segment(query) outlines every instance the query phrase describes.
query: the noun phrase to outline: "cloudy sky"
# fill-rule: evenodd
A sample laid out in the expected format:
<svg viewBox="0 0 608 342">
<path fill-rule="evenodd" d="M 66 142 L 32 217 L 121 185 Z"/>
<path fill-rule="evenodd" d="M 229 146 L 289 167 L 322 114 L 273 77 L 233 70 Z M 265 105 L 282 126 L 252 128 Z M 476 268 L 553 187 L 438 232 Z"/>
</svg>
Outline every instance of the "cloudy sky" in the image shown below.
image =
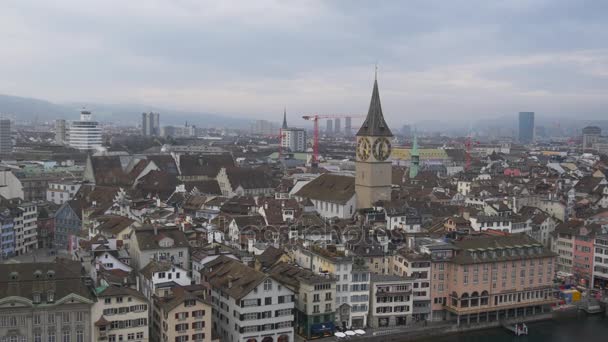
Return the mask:
<svg viewBox="0 0 608 342">
<path fill-rule="evenodd" d="M 87 101 L 102 103 L 138 103 L 183 110 L 272 119 L 281 114 L 284 105 L 295 116 L 304 112 L 365 114 L 369 103 L 375 64 L 379 63 L 378 77 L 385 114 L 390 122 L 429 119 L 444 120 L 461 116 L 471 119 L 510 115 L 525 109 L 556 117 L 568 115 L 602 118 L 608 106 L 608 1 L 560 0 L 516 0 L 512 1 L 464 0 L 377 1 L 183 0 L 1 0 L 0 12 L 0 93 L 41 98 L 56 102 Z"/>
</svg>

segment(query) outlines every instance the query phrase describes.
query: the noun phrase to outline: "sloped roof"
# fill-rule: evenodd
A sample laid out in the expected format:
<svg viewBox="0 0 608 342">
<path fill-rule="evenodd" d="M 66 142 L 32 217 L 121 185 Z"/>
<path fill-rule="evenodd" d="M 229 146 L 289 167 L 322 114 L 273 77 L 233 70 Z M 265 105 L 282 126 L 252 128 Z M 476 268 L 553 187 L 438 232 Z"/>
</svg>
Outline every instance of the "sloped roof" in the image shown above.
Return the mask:
<svg viewBox="0 0 608 342">
<path fill-rule="evenodd" d="M 87 288 L 83 281 L 81 270 L 82 268 L 81 262 L 58 258 L 51 262 L 21 263 L 10 263 L 0 264 L 0 298 L 12 296 L 20 296 L 31 300 L 33 297 L 33 293 L 39 293 L 44 297 L 49 290 L 54 292 L 55 302 L 71 294 L 75 294 L 88 299 L 93 300 L 92 292 Z M 17 275 L 17 281 L 11 281 L 11 275 Z M 47 279 L 49 274 L 52 274 L 52 278 Z M 38 273 L 39 278 L 36 278 Z"/>
<path fill-rule="evenodd" d="M 146 297 L 140 292 L 134 289 L 126 287 L 112 286 L 108 286 L 101 292 L 97 293 L 97 297 L 103 297 L 126 296 L 131 296 L 137 298 L 141 300 L 147 301 Z"/>
<path fill-rule="evenodd" d="M 226 169 L 226 174 L 228 178 L 233 189 L 235 189 L 239 186 L 243 187 L 243 189 L 253 189 L 274 188 L 272 177 L 264 171 L 258 169 L 240 168 L 235 167 Z"/>
<path fill-rule="evenodd" d="M 263 281 L 268 277 L 263 273 L 245 265 L 241 262 L 225 256 L 221 256 L 207 264 L 204 270 L 209 282 L 212 287 L 220 290 L 236 300 L 239 300 L 249 293 Z"/>
<path fill-rule="evenodd" d="M 127 217 L 121 216 L 109 215 L 98 218 L 102 223 L 96 227 L 97 230 L 105 232 L 114 235 L 116 235 L 135 222 L 135 221 Z"/>
<path fill-rule="evenodd" d="M 272 246 L 270 246 L 265 249 L 263 253 L 257 256 L 256 259 L 259 261 L 263 268 L 266 268 L 271 266 L 277 262 L 279 260 L 282 255 L 287 254 L 281 249 L 279 249 Z"/>
<path fill-rule="evenodd" d="M 473 263 L 484 263 L 496 261 L 518 260 L 524 258 L 552 257 L 557 255 L 523 232 L 522 234 L 498 235 L 490 235 L 486 234 L 480 235 L 470 235 L 465 237 L 461 240 L 453 242 L 454 246 L 463 251 L 453 258 L 454 262 L 462 264 Z M 523 255 L 517 254 L 513 256 L 509 254 L 505 255 L 499 254 L 494 258 L 485 258 L 480 257 L 476 258 L 464 251 L 489 251 L 497 249 L 522 248 L 520 247 L 536 247 L 540 248 L 540 253 L 535 253 L 531 255 Z"/>
<path fill-rule="evenodd" d="M 139 250 L 146 250 L 163 249 L 164 247 L 159 246 L 159 240 L 158 238 L 161 234 L 165 237 L 171 238 L 174 242 L 173 246 L 168 248 L 187 248 L 189 245 L 188 241 L 184 233 L 176 228 L 157 228 L 157 235 L 151 227 L 141 227 L 135 230 L 135 235 L 137 239 Z"/>
<path fill-rule="evenodd" d="M 359 136 L 379 136 L 392 137 L 392 134 L 383 116 L 380 99 L 377 80 L 375 80 L 374 83 L 372 95 L 370 105 L 367 116 L 364 122 L 356 135 Z"/>
<path fill-rule="evenodd" d="M 234 219 L 234 220 L 237 226 L 241 229 L 249 226 L 262 227 L 266 225 L 264 218 L 260 215 L 258 214 L 254 214 L 256 215 L 239 215 L 231 217 Z"/>
<path fill-rule="evenodd" d="M 165 171 L 159 171 L 155 170 L 150 172 L 140 179 L 137 184 L 135 188 L 143 192 L 144 195 L 159 195 L 162 200 L 168 199 L 175 190 L 178 183 L 177 177 L 174 175 Z"/>
<path fill-rule="evenodd" d="M 158 298 L 157 302 L 160 307 L 167 313 L 183 303 L 187 300 L 195 300 L 210 305 L 203 298 L 204 290 L 199 288 L 195 284 L 190 286 L 178 286 L 173 288 L 173 293 L 171 296 Z"/>
<path fill-rule="evenodd" d="M 299 289 L 301 283 L 309 284 L 313 284 L 335 282 L 336 279 L 328 275 L 317 274 L 310 270 L 283 262 L 279 262 L 267 272 L 280 282 L 295 289 Z"/>
<path fill-rule="evenodd" d="M 178 171 L 177 166 L 174 159 L 171 155 L 146 155 L 147 160 L 151 161 L 162 171 L 174 176 L 177 176 L 179 172 Z"/>
<path fill-rule="evenodd" d="M 234 158 L 229 154 L 220 154 L 216 155 L 180 155 L 180 168 L 182 176 L 199 176 L 216 177 L 219 171 L 223 167 L 228 168 L 235 167 Z"/>
<path fill-rule="evenodd" d="M 207 202 L 208 198 L 204 196 L 194 195 L 190 195 L 192 196 L 188 196 L 182 204 L 182 208 L 186 209 L 187 210 L 197 210 L 201 209 L 203 205 Z"/>
<path fill-rule="evenodd" d="M 93 173 L 95 178 L 95 184 L 98 185 L 109 186 L 130 185 L 131 181 L 127 174 L 124 172 L 120 158 L 120 156 L 91 156 L 91 165 L 93 169 Z"/>
<path fill-rule="evenodd" d="M 327 173 L 319 176 L 302 187 L 295 195 L 300 197 L 323 201 L 343 204 L 349 201 L 355 194 L 355 177 Z"/>
<path fill-rule="evenodd" d="M 215 180 L 204 180 L 202 181 L 190 181 L 184 182 L 185 187 L 188 192 L 192 192 L 195 188 L 199 193 L 207 195 L 221 195 L 221 190 L 217 181 Z"/>
<path fill-rule="evenodd" d="M 144 277 L 148 279 L 152 279 L 154 273 L 163 272 L 170 270 L 173 266 L 169 261 L 163 261 L 151 260 L 145 267 L 140 270 L 140 272 Z"/>
</svg>

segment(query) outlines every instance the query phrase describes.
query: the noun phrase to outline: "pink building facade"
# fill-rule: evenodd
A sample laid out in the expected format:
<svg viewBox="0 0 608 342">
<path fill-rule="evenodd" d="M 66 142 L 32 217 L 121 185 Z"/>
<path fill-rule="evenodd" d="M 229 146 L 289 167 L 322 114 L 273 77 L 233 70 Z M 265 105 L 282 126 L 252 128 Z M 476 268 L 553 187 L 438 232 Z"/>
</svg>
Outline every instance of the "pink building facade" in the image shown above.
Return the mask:
<svg viewBox="0 0 608 342">
<path fill-rule="evenodd" d="M 454 256 L 446 260 L 437 260 L 433 263 L 432 272 L 433 281 L 432 304 L 435 319 L 455 319 L 457 323 L 486 322 L 550 312 L 550 306 L 556 301 L 553 296 L 552 283 L 554 276 L 556 254 L 547 249 L 541 244 L 522 233 L 506 236 L 469 236 L 460 241 L 453 242 L 455 247 Z M 442 310 L 445 317 L 440 317 Z"/>
</svg>

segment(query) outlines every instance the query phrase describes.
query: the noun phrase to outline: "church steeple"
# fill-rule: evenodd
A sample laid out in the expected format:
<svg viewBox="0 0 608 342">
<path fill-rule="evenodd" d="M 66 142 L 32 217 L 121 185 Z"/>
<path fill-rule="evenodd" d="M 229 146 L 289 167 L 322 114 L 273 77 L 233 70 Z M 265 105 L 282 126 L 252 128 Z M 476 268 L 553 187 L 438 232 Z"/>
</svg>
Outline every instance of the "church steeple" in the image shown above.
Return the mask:
<svg viewBox="0 0 608 342">
<path fill-rule="evenodd" d="M 283 120 L 282 129 L 286 129 L 288 128 L 287 124 L 286 115 L 286 106 L 284 109 L 284 115 Z"/>
<path fill-rule="evenodd" d="M 374 83 L 370 105 L 367 116 L 363 124 L 359 130 L 356 136 L 372 136 L 381 137 L 379 136 L 389 137 L 393 136 L 383 116 L 378 87 L 377 76 Z"/>
</svg>

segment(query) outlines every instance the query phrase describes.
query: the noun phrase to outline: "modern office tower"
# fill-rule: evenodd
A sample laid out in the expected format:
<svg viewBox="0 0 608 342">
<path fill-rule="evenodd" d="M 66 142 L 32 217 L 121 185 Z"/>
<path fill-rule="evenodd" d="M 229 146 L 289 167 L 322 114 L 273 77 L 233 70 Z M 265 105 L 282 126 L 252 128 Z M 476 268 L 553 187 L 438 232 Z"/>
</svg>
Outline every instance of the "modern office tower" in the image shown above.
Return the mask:
<svg viewBox="0 0 608 342">
<path fill-rule="evenodd" d="M 69 143 L 70 147 L 85 151 L 96 150 L 102 146 L 102 132 L 98 122 L 92 120 L 92 115 L 90 111 L 84 110 L 81 113 L 79 121 L 73 121 L 70 126 L 69 133 Z"/>
<path fill-rule="evenodd" d="M 334 121 L 334 132 L 336 133 L 340 133 L 341 131 L 341 122 L 340 118 L 336 118 Z"/>
<path fill-rule="evenodd" d="M 287 125 L 286 112 L 285 110 L 281 132 L 281 147 L 287 152 L 305 152 L 307 147 L 306 144 L 306 131 L 303 129 L 290 127 Z"/>
<path fill-rule="evenodd" d="M 601 136 L 601 128 L 596 126 L 588 126 L 583 128 L 582 132 L 583 144 L 583 149 L 589 149 L 593 147 L 593 143 L 597 142 Z"/>
<path fill-rule="evenodd" d="M 333 134 L 333 121 L 332 119 L 328 119 L 326 122 L 326 134 Z"/>
<path fill-rule="evenodd" d="M 288 128 L 282 130 L 282 148 L 286 149 L 290 152 L 305 152 L 307 147 L 306 144 L 306 132 L 304 129 L 296 128 Z"/>
<path fill-rule="evenodd" d="M 0 119 L 0 154 L 10 154 L 13 150 L 13 145 L 11 129 L 11 121 L 8 119 Z"/>
<path fill-rule="evenodd" d="M 64 145 L 66 142 L 66 120 L 62 119 L 59 119 L 55 121 L 55 143 L 59 145 Z"/>
<path fill-rule="evenodd" d="M 161 114 L 152 112 L 147 113 L 143 112 L 142 115 L 142 134 L 145 136 L 158 136 L 160 133 L 159 117 Z"/>
<path fill-rule="evenodd" d="M 535 129 L 534 118 L 534 112 L 519 112 L 519 142 L 523 144 L 528 144 L 534 142 L 534 133 Z"/>
<path fill-rule="evenodd" d="M 352 124 L 351 122 L 352 118 L 350 117 L 346 117 L 345 120 L 345 135 L 347 136 L 351 136 L 352 134 Z"/>
</svg>

